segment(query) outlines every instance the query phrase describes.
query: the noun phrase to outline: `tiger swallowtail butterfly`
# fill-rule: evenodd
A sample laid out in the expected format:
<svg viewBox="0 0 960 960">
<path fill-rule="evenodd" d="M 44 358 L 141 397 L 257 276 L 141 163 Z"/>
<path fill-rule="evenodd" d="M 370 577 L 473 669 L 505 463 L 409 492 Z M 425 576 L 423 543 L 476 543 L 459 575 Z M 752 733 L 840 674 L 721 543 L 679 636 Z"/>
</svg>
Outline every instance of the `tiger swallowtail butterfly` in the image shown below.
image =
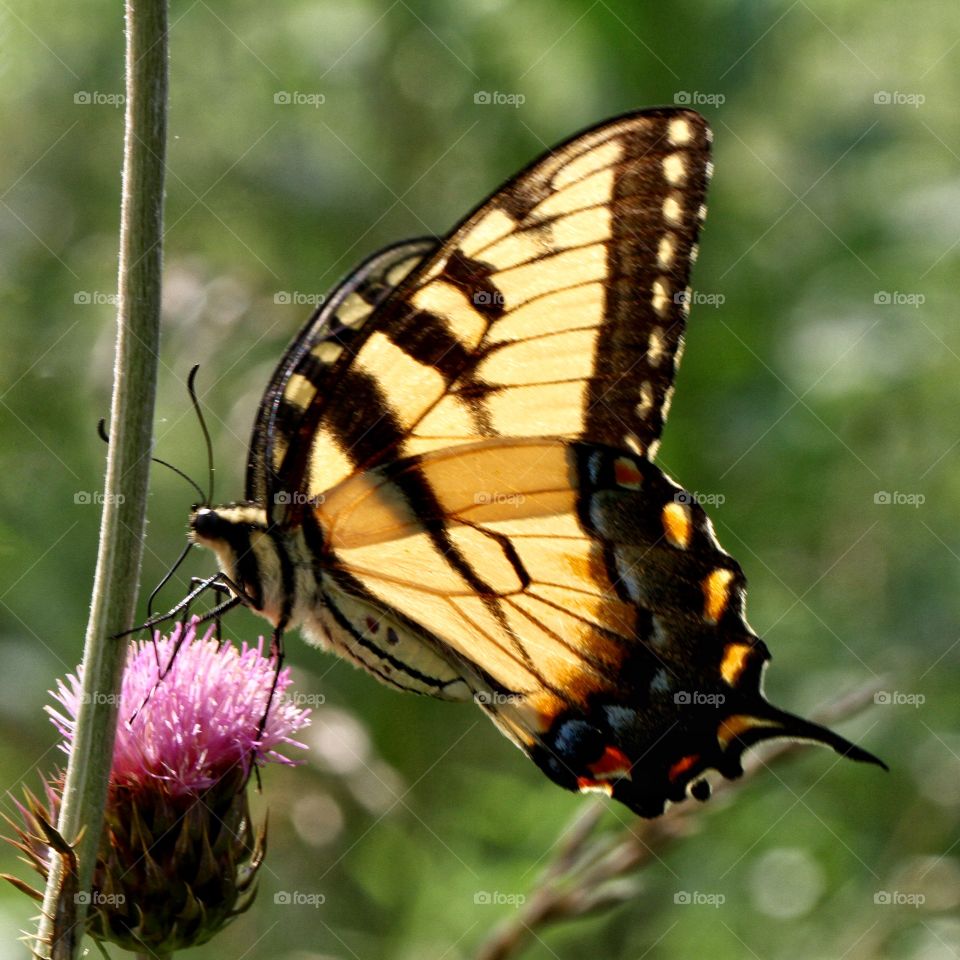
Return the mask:
<svg viewBox="0 0 960 960">
<path fill-rule="evenodd" d="M 243 502 L 194 508 L 190 520 L 192 541 L 216 551 L 222 573 L 241 601 L 282 631 L 298 625 L 310 641 L 340 655 L 392 687 L 451 700 L 472 699 L 554 782 L 572 790 L 605 792 L 646 818 L 660 815 L 669 801 L 709 796 L 708 769 L 735 779 L 745 748 L 769 738 L 788 737 L 820 742 L 857 761 L 883 762 L 827 729 L 773 707 L 760 691 L 768 649 L 745 621 L 745 578 L 738 563 L 722 549 L 701 506 L 653 463 L 670 401 L 690 298 L 688 284 L 710 171 L 710 129 L 701 115 L 685 109 L 651 109 L 604 122 L 546 153 L 489 197 L 445 238 L 397 243 L 369 259 L 336 288 L 289 346 L 266 389 L 253 430 Z"/>
</svg>

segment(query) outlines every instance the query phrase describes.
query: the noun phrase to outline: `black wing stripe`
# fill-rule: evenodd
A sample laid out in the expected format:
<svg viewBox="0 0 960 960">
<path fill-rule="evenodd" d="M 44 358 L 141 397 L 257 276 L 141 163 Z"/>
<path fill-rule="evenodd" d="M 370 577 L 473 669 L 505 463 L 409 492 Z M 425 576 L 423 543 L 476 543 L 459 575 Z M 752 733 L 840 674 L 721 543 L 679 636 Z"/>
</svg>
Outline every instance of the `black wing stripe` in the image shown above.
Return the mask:
<svg viewBox="0 0 960 960">
<path fill-rule="evenodd" d="M 351 636 L 357 645 L 371 652 L 378 660 L 385 661 L 395 670 L 417 683 L 440 690 L 454 683 L 462 682 L 458 679 L 445 681 L 427 675 L 388 653 L 386 649 L 367 638 L 339 608 L 334 598 L 327 592 L 321 590 L 324 604 L 339 627 Z M 394 674 L 389 674 L 375 664 L 362 657 L 365 668 L 390 685 L 406 691 L 421 692 L 416 688 L 403 685 Z"/>
<path fill-rule="evenodd" d="M 432 487 L 417 463 L 417 458 L 410 458 L 402 462 L 397 461 L 384 465 L 384 475 L 389 478 L 402 493 L 433 543 L 454 570 L 459 573 L 479 596 L 493 599 L 497 593 L 480 578 L 461 552 L 450 540 L 445 521 L 445 512 Z M 497 609 L 496 614 L 502 618 L 502 612 Z"/>
<path fill-rule="evenodd" d="M 357 468 L 364 468 L 385 451 L 395 450 L 406 434 L 392 411 L 389 400 L 383 393 L 374 377 L 362 371 L 348 368 L 339 380 L 338 389 L 350 402 L 330 405 L 325 411 L 327 425 L 341 447 Z M 296 452 L 305 460 L 310 454 L 309 439 L 313 436 L 320 413 L 319 405 L 315 405 L 303 419 L 308 423 L 302 450 Z M 305 471 L 293 468 L 291 476 L 304 476 Z"/>
<path fill-rule="evenodd" d="M 455 379 L 471 361 L 473 355 L 452 332 L 442 318 L 430 312 L 409 310 L 384 331 L 389 339 L 419 363 L 433 367 L 449 382 Z"/>
<path fill-rule="evenodd" d="M 501 296 L 496 286 L 491 280 L 491 269 L 487 264 L 475 258 L 467 257 L 461 250 L 456 249 L 444 265 L 440 277 L 462 290 L 471 301 L 475 309 L 491 323 L 504 314 L 504 308 Z"/>
</svg>

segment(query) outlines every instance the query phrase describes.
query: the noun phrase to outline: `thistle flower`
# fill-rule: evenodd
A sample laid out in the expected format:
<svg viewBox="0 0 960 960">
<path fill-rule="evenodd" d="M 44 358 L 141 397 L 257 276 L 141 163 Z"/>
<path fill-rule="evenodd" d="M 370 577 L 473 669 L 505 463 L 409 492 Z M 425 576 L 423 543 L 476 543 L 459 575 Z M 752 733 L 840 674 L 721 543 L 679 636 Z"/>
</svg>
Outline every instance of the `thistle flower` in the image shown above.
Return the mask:
<svg viewBox="0 0 960 960">
<path fill-rule="evenodd" d="M 245 788 L 253 767 L 272 762 L 290 765 L 295 762 L 279 751 L 286 747 L 304 747 L 292 737 L 309 722 L 309 713 L 282 697 L 291 680 L 287 669 L 280 672 L 269 714 L 258 734 L 274 677 L 275 663 L 263 655 L 263 638 L 256 647 L 220 645 L 211 637 L 212 629 L 199 639 L 195 623 L 177 625 L 170 636 L 132 644 L 124 673 L 104 829 L 88 906 L 87 929 L 92 936 L 137 951 L 151 951 L 161 955 L 204 942 L 250 905 L 255 894 L 255 877 L 265 850 L 265 828 L 254 835 Z M 49 853 L 38 826 L 56 821 L 60 802 L 57 779 L 44 784 L 45 801 L 25 791 L 25 804 L 17 804 L 28 828 L 18 828 L 19 847 L 43 876 Z M 59 681 L 54 696 L 61 708 L 47 707 L 69 753 L 82 695 L 82 672 Z"/>
</svg>

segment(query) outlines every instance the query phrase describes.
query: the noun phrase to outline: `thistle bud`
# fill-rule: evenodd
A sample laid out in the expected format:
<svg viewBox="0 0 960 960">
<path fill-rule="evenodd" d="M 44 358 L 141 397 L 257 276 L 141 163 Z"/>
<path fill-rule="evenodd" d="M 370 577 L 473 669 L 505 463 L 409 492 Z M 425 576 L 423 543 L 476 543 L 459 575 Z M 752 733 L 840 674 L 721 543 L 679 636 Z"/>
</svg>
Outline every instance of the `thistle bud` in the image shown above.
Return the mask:
<svg viewBox="0 0 960 960">
<path fill-rule="evenodd" d="M 266 721 L 264 715 L 274 678 L 275 662 L 263 655 L 263 638 L 256 647 L 220 645 L 208 634 L 198 639 L 195 624 L 177 626 L 170 636 L 132 644 L 124 675 L 107 805 L 92 888 L 86 900 L 88 933 L 98 940 L 113 942 L 129 950 L 162 955 L 205 942 L 253 902 L 257 872 L 265 852 L 265 828 L 253 830 L 246 788 L 252 769 L 270 762 L 295 763 L 279 751 L 285 747 L 303 747 L 291 737 L 308 723 L 309 710 L 302 710 L 282 697 L 291 680 L 287 669 L 280 673 Z M 57 823 L 62 783 L 58 777 L 44 783 L 43 798 L 28 792 L 18 806 L 24 822 L 14 843 L 44 878 L 50 853 L 46 825 Z M 62 709 L 46 708 L 64 739 L 62 748 L 69 753 L 82 691 L 81 671 L 59 682 L 54 696 Z"/>
</svg>

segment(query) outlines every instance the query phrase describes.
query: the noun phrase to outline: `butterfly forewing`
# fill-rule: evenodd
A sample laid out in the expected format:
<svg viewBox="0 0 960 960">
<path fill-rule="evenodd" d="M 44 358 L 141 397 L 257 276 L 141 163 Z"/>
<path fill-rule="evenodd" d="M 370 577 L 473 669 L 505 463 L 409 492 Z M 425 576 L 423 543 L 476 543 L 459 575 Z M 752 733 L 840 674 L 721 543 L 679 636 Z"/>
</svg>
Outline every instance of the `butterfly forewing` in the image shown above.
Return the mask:
<svg viewBox="0 0 960 960">
<path fill-rule="evenodd" d="M 314 444 L 308 462 L 299 450 L 279 460 L 277 489 L 316 497 L 354 472 L 394 458 L 497 436 L 552 436 L 600 442 L 650 453 L 661 431 L 688 306 L 687 286 L 709 171 L 709 131 L 701 116 L 687 111 L 649 111 L 606 124 L 561 146 L 520 174 L 471 214 L 378 309 L 376 322 L 359 328 L 356 346 L 337 368 L 337 391 L 315 390 L 301 423 Z"/>
<path fill-rule="evenodd" d="M 369 258 L 330 293 L 289 346 L 276 369 L 260 405 L 254 427 L 247 468 L 246 500 L 265 504 L 271 517 L 281 519 L 292 504 L 297 486 L 284 486 L 284 478 L 303 473 L 305 458 L 309 453 L 321 400 L 331 392 L 341 366 L 349 362 L 360 341 L 363 327 L 383 301 L 438 244 L 438 240 L 425 238 L 394 244 Z"/>
</svg>

